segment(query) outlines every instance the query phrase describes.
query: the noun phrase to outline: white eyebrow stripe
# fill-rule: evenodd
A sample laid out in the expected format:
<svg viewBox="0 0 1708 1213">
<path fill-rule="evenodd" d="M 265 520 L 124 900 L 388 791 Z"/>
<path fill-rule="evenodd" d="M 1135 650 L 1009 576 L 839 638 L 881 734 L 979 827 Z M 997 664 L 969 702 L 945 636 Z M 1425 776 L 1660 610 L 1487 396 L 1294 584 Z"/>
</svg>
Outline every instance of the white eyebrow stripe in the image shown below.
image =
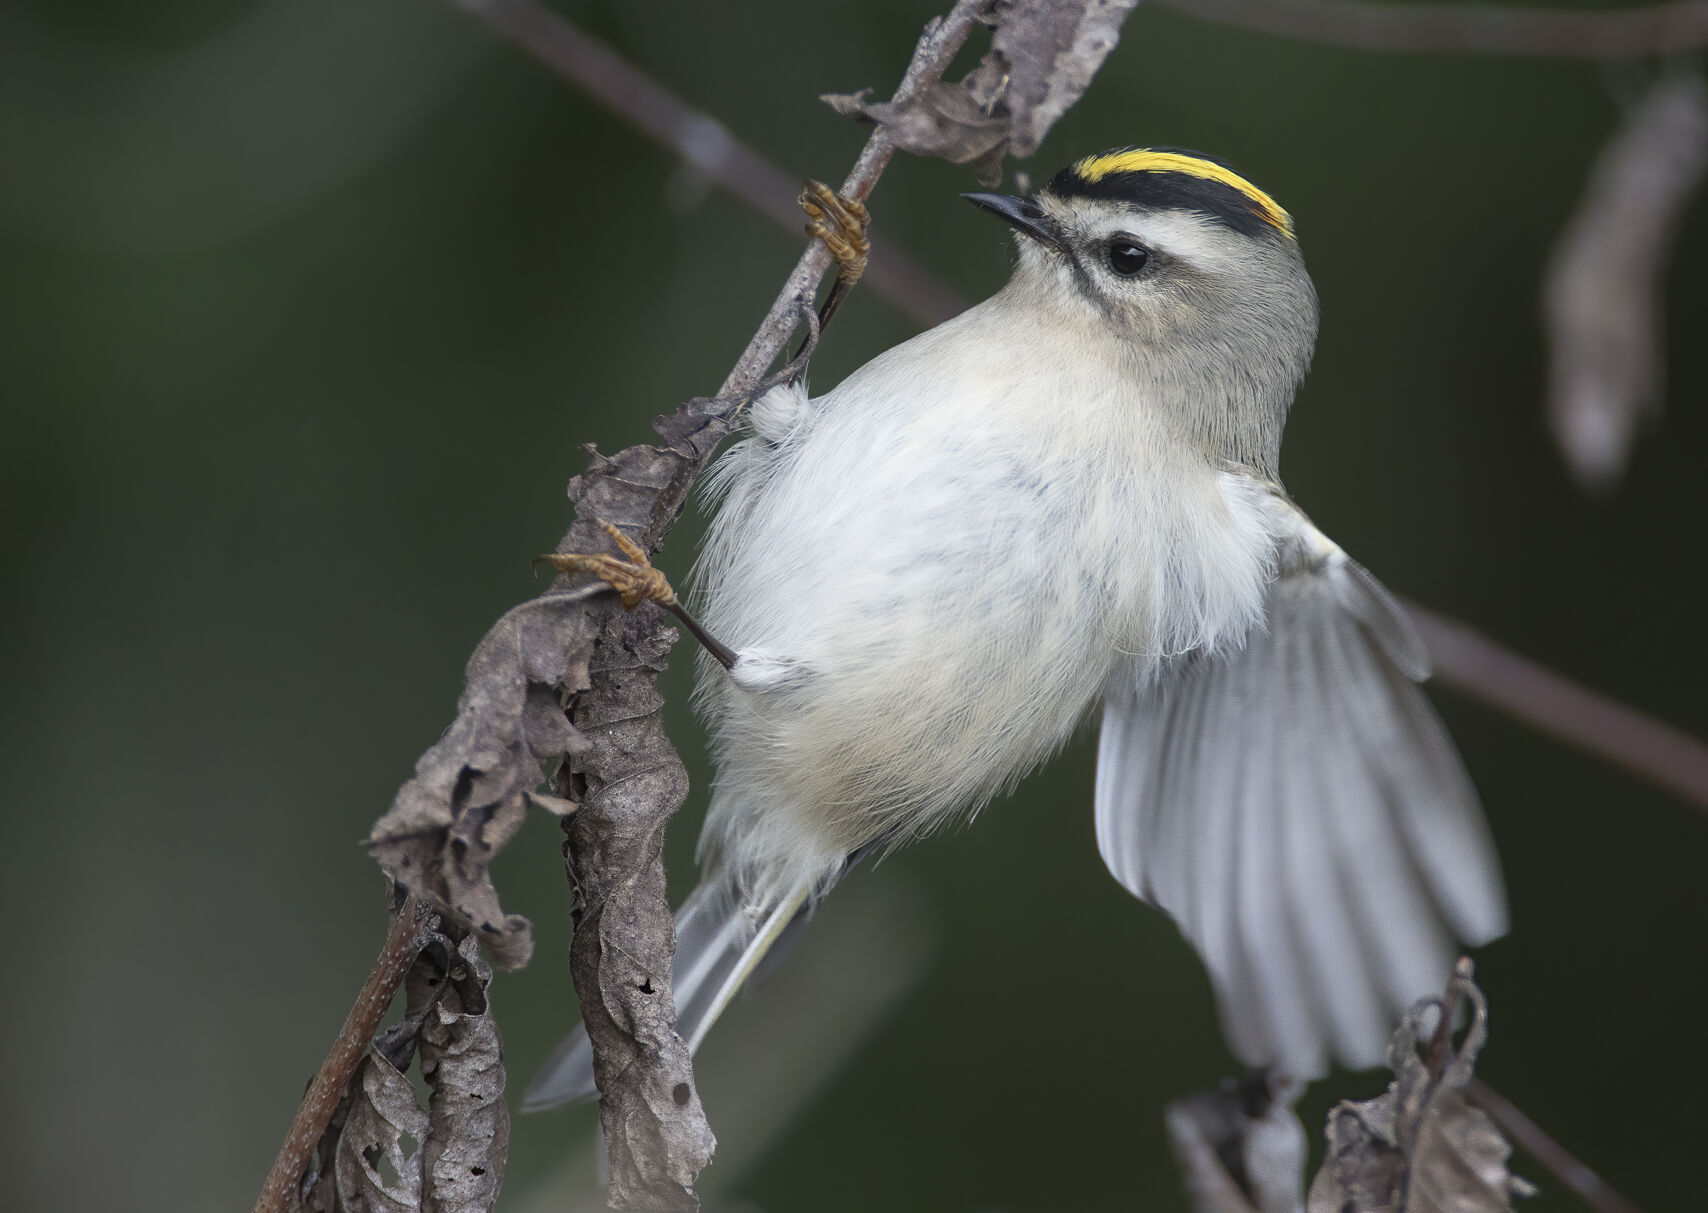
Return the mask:
<svg viewBox="0 0 1708 1213">
<path fill-rule="evenodd" d="M 1230 257 L 1229 243 L 1213 221 L 1180 212 L 1130 212 L 1123 214 L 1100 217 L 1085 230 L 1092 241 L 1106 240 L 1118 234 L 1128 234 L 1141 243 L 1202 268 L 1212 268 L 1225 265 Z"/>
</svg>

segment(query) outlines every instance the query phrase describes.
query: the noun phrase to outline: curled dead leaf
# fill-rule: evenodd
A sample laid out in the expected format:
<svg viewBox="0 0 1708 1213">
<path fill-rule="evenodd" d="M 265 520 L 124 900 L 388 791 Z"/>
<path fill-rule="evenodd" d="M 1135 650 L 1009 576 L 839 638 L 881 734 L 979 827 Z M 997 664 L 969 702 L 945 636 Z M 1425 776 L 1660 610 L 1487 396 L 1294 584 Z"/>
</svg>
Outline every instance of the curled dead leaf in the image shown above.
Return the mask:
<svg viewBox="0 0 1708 1213">
<path fill-rule="evenodd" d="M 428 1114 L 417 1105 L 409 1079 L 376 1052 L 369 1051 L 351 1085 L 352 1101 L 335 1151 L 335 1172 L 339 1207 L 349 1213 L 418 1213 L 422 1206 L 424 1142 L 428 1134 Z"/>
<path fill-rule="evenodd" d="M 1486 1114 L 1468 1103 L 1463 1092 L 1473 1075 L 1476 1058 L 1487 1039 L 1487 1002 L 1471 979 L 1471 962 L 1462 958 L 1449 985 L 1447 1000 L 1427 999 L 1412 1008 L 1391 1039 L 1388 1062 L 1396 1077 L 1384 1095 L 1363 1102 L 1343 1101 L 1330 1112 L 1327 1124 L 1328 1155 L 1310 1188 L 1307 1213 L 1507 1213 L 1514 1198 L 1534 1194 L 1533 1186 L 1506 1170 L 1511 1148 Z M 1463 1001 L 1472 1012 L 1463 1043 L 1455 1051 L 1444 1034 L 1437 1038 L 1436 1024 Z M 1434 1066 L 1418 1055 L 1418 1045 L 1432 1045 Z"/>
<path fill-rule="evenodd" d="M 904 102 L 868 102 L 869 89 L 821 98 L 840 113 L 883 125 L 895 145 L 915 154 L 975 165 L 980 179 L 992 185 L 1000 181 L 1003 158 L 1031 156 L 1059 117 L 1081 96 L 1119 38 L 1121 25 L 1138 0 L 993 0 L 984 19 L 993 29 L 991 50 L 961 82 L 932 81 Z"/>
<path fill-rule="evenodd" d="M 503 1181 L 509 1143 L 509 1114 L 504 1098 L 506 1080 L 500 1035 L 486 998 L 493 971 L 481 958 L 477 939 L 471 934 L 455 949 L 453 966 L 445 976 L 442 990 L 420 1032 L 419 1054 L 423 1077 L 429 1085 L 429 1129 L 425 1147 L 425 1175 L 430 1207 L 437 1213 L 485 1213 L 493 1207 Z"/>
<path fill-rule="evenodd" d="M 452 935 L 428 929 L 404 981 L 405 1006 L 402 1017 L 378 1036 L 353 1077 L 319 1148 L 321 1164 L 303 1179 L 296 1208 L 303 1213 L 487 1213 L 494 1206 L 503 1180 L 509 1141 L 509 1114 L 503 1098 L 506 1084 L 500 1038 L 487 996 L 493 969 L 483 960 L 477 937 L 451 928 Z M 428 1109 L 422 1110 L 406 1071 L 417 1056 L 430 1093 Z"/>
<path fill-rule="evenodd" d="M 596 586 L 548 594 L 512 609 L 492 627 L 469 661 L 456 719 L 438 743 L 420 756 L 413 776 L 400 788 L 389 811 L 373 827 L 367 847 L 399 886 L 425 896 L 481 937 L 498 965 L 511 969 L 525 964 L 532 951 L 531 926 L 524 917 L 504 913 L 490 876 L 490 863 L 525 821 L 530 796 L 548 773 L 584 744 L 564 713 L 558 687 L 573 691 L 586 686 L 586 655 L 594 629 L 584 605 L 602 589 Z"/>
</svg>

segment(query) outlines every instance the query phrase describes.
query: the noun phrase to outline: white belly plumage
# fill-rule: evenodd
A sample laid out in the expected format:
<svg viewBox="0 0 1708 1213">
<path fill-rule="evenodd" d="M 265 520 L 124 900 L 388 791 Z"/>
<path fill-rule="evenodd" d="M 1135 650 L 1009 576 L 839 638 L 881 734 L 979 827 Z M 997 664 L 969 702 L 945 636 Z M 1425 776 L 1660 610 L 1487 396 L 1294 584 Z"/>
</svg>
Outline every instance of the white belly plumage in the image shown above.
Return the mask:
<svg viewBox="0 0 1708 1213">
<path fill-rule="evenodd" d="M 1021 271 L 999 296 L 871 361 L 822 398 L 779 387 L 752 403 L 752 435 L 718 462 L 712 485 L 722 497 L 695 580 L 702 621 L 740 656 L 731 672 L 703 659 L 699 700 L 711 727 L 717 772 L 700 849 L 702 884 L 678 912 L 674 984 L 679 1028 L 693 1048 L 780 933 L 867 848 L 903 842 L 977 808 L 1051 754 L 1098 699 L 1104 700 L 1095 809 L 1099 850 L 1116 880 L 1172 917 L 1207 964 L 1230 1043 L 1243 1062 L 1305 1077 L 1323 1072 L 1331 1055 L 1357 1067 L 1378 1062 L 1398 1009 L 1442 987 L 1458 940 L 1478 944 L 1506 930 L 1505 891 L 1474 790 L 1418 683 L 1428 659 L 1397 603 L 1289 501 L 1274 475 L 1280 426 L 1308 355 L 1315 311 L 1294 252 L 1279 250 L 1281 280 L 1231 290 L 1227 242 L 1204 216 L 1152 217 L 1182 270 L 1111 308 L 1084 266 L 1023 245 Z M 534 1081 L 525 1107 L 546 1106 L 593 1090 L 586 1035 L 575 1034 Z"/>
<path fill-rule="evenodd" d="M 1118 666 L 1136 678 L 1160 656 L 1243 636 L 1258 607 L 1274 549 L 1261 519 L 1201 456 L 1156 440 L 1139 401 L 1110 402 L 1082 388 L 1071 414 L 1058 409 L 1063 367 L 944 367 L 941 329 L 881 357 L 834 392 L 810 403 L 799 388 L 778 388 L 754 405 L 754 437 L 729 453 L 715 475 L 725 495 L 696 578 L 706 626 L 743 656 L 733 678 L 715 665 L 703 670 L 702 697 L 714 731 L 718 775 L 702 849 L 709 866 L 730 868 L 743 892 L 759 900 L 835 872 L 848 852 L 881 839 L 903 841 L 983 804 L 1063 743 Z M 1005 393 L 981 396 L 981 386 L 997 383 Z"/>
<path fill-rule="evenodd" d="M 1396 1010 L 1441 985 L 1458 939 L 1481 943 L 1506 929 L 1499 869 L 1472 787 L 1419 687 L 1428 660 L 1394 601 L 1264 478 L 1210 461 L 1122 378 L 1068 342 L 1001 340 L 1000 320 L 974 311 L 879 357 L 822 399 L 780 387 L 753 403 L 752 436 L 719 461 L 712 484 L 724 496 L 696 576 L 703 622 L 740 655 L 733 672 L 703 660 L 699 699 L 711 725 L 717 771 L 701 847 L 702 884 L 678 912 L 675 983 L 679 1028 L 694 1048 L 780 933 L 868 847 L 903 842 L 980 806 L 1049 755 L 1100 697 L 1105 700 L 1096 801 L 1099 849 L 1116 879 L 1173 916 L 1207 963 L 1231 1044 L 1243 1061 L 1306 1077 L 1323 1071 L 1330 1053 L 1355 1066 L 1378 1061 Z M 525 1107 L 546 1107 L 593 1091 L 587 1037 L 577 1031 L 534 1081 Z M 1021 365 L 1017 350 L 1060 350 L 1059 362 Z"/>
</svg>

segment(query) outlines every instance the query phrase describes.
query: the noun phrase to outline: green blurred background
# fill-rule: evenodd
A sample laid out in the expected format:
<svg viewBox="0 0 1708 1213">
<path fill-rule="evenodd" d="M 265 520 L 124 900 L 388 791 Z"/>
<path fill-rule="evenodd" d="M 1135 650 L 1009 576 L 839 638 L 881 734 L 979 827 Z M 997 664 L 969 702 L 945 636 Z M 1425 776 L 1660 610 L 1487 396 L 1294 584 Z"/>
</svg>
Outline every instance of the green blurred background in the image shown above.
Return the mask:
<svg viewBox="0 0 1708 1213">
<path fill-rule="evenodd" d="M 383 934 L 383 882 L 357 842 L 452 714 L 464 657 L 500 611 L 539 590 L 528 559 L 557 542 L 584 441 L 612 449 L 649 438 L 649 417 L 718 385 L 800 248 L 463 15 L 431 0 L 8 1 L 0 10 L 0 489 L 6 505 L 3 743 L 11 812 L 3 872 L 14 952 L 4 1041 L 12 1209 L 245 1209 Z M 1587 64 L 1352 54 L 1228 31 L 1142 6 L 1096 84 L 1027 168 L 1039 175 L 1086 151 L 1137 140 L 1200 147 L 1229 157 L 1294 213 L 1323 300 L 1323 340 L 1285 445 L 1288 484 L 1317 521 L 1393 587 L 1699 735 L 1708 734 L 1700 570 L 1708 384 L 1708 206 L 1694 205 L 1667 284 L 1670 412 L 1617 496 L 1592 502 L 1572 488 L 1541 424 L 1540 270 L 1630 79 Z M 737 1006 L 705 1052 L 704 1097 L 724 1150 L 706 1177 L 714 1209 L 994 1211 L 1184 1208 L 1159 1124 L 1163 1103 L 1231 1073 L 1201 969 L 1174 929 L 1107 878 L 1093 844 L 1088 737 L 971 828 L 921 845 L 849 885 L 777 980 Z M 1687 804 L 1462 698 L 1436 694 L 1487 800 L 1510 878 L 1515 932 L 1479 958 L 1494 1025 L 1481 1073 L 1651 1211 L 1699 1205 L 1705 1110 L 1703 815 Z M 920 24 L 943 2 L 566 4 L 564 11 L 795 174 L 839 179 L 863 136 L 814 100 L 825 90 L 893 85 Z M 573 1016 L 557 830 L 541 817 L 514 842 L 496 873 L 508 907 L 535 920 L 536 961 L 493 987 L 516 1092 Z M 880 230 L 972 298 L 1004 280 L 1009 237 L 955 196 L 975 184 L 964 168 L 898 159 L 873 200 Z M 592 1111 L 518 1119 L 504 1208 L 570 1208 L 589 1197 Z M 877 298 L 856 294 L 813 368 L 821 389 L 911 329 Z M 679 652 L 667 710 L 698 787 L 707 775 Z M 1375 1075 L 1340 1075 L 1312 1091 L 1302 1112 L 1314 1133 L 1333 1098 L 1376 1093 Z M 670 837 L 673 882 L 689 887 L 699 793 Z M 688 569 L 700 523 L 688 518 L 661 557 L 674 576 Z M 1536 1211 L 1578 1206 L 1523 1156 L 1516 1168 L 1544 1184 Z"/>
</svg>

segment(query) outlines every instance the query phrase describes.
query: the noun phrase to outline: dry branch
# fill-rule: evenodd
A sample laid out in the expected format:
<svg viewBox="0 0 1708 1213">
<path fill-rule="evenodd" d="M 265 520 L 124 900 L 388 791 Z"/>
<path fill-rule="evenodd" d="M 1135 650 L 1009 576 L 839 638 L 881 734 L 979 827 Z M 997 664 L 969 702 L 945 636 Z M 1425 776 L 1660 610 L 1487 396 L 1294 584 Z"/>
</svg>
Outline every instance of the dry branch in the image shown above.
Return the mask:
<svg viewBox="0 0 1708 1213">
<path fill-rule="evenodd" d="M 1514 1104 L 1492 1088 L 1481 1077 L 1473 1077 L 1465 1088 L 1466 1094 L 1492 1117 L 1515 1143 L 1546 1167 L 1568 1187 L 1599 1213 L 1642 1213 L 1639 1207 L 1611 1186 L 1542 1129 Z"/>
<path fill-rule="evenodd" d="M 486 994 L 493 972 L 481 957 L 477 936 L 447 925 L 420 897 L 398 897 L 385 943 L 330 1054 L 312 1082 L 255 1206 L 255 1213 L 331 1213 L 359 1209 L 382 1213 L 488 1213 L 496 1199 L 508 1157 L 509 1125 L 499 1033 Z M 417 1056 L 431 1093 L 427 1109 L 420 1108 L 406 1071 Z M 400 984 L 406 995 L 402 1019 L 377 1037 L 376 1029 Z"/>
<path fill-rule="evenodd" d="M 296 1187 L 356 1071 L 395 993 L 415 959 L 431 917 L 425 905 L 415 897 L 406 897 L 391 915 L 385 942 L 331 1049 L 304 1096 L 286 1138 L 262 1188 L 253 1213 L 282 1213 L 297 1206 Z"/>
<path fill-rule="evenodd" d="M 1161 5 L 1210 22 L 1296 39 L 1365 51 L 1415 53 L 1436 52 L 1610 60 L 1684 51 L 1708 44 L 1708 1 L 1682 0 L 1639 9 L 1601 12 L 1472 4 L 1385 3 L 1374 0 L 1152 0 Z"/>
</svg>

